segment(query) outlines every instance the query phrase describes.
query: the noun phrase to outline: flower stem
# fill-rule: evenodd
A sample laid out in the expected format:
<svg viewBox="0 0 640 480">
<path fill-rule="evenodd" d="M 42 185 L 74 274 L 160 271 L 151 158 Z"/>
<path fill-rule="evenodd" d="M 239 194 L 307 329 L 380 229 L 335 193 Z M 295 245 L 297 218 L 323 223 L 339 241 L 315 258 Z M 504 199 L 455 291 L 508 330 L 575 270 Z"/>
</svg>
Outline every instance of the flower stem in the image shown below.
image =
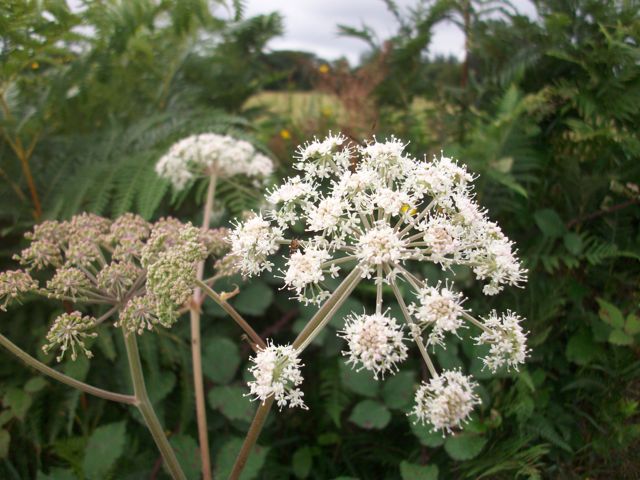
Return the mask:
<svg viewBox="0 0 640 480">
<path fill-rule="evenodd" d="M 203 292 L 218 304 L 226 313 L 230 315 L 233 320 L 239 325 L 257 347 L 257 348 L 262 349 L 266 348 L 266 344 L 262 339 L 242 316 L 225 300 L 216 292 L 210 288 L 207 284 L 200 280 L 195 283 L 197 283 L 200 288 L 202 288 Z"/>
<path fill-rule="evenodd" d="M 172 448 L 169 443 L 162 426 L 157 417 L 147 393 L 146 387 L 137 344 L 137 339 L 135 334 L 129 334 L 123 329 L 123 333 L 134 391 L 135 398 L 137 402 L 137 406 L 142 415 L 147 426 L 157 446 L 172 477 L 179 480 L 187 480 Z"/>
<path fill-rule="evenodd" d="M 274 401 L 274 396 L 272 395 L 259 405 L 254 418 L 233 467 L 228 480 L 237 480 L 240 476 L 244 468 L 250 453 L 255 444 L 260 433 L 263 427 Z"/>
<path fill-rule="evenodd" d="M 312 318 L 294 341 L 293 346 L 298 352 L 302 351 L 315 337 L 332 317 L 338 309 L 361 280 L 361 272 L 360 268 L 355 268 L 343 281 Z M 244 441 L 229 478 L 231 480 L 237 480 L 242 472 L 251 451 L 257 440 L 265 421 L 274 401 L 274 397 L 272 394 L 266 401 L 259 406 L 254 419 Z"/>
<path fill-rule="evenodd" d="M 434 365 L 423 343 L 422 338 L 418 335 L 417 331 L 419 328 L 413 321 L 407 308 L 401 293 L 396 284 L 392 282 L 392 288 L 402 312 L 409 327 L 410 332 L 431 374 L 435 379 L 438 375 Z"/>
<path fill-rule="evenodd" d="M 62 373 L 44 364 L 21 349 L 3 335 L 0 335 L 0 344 L 10 352 L 21 360 L 41 373 L 50 377 L 62 383 L 94 396 L 108 400 L 125 404 L 136 405 L 137 401 L 134 396 L 121 394 L 101 389 L 77 380 Z"/>
<path fill-rule="evenodd" d="M 296 350 L 301 351 L 319 334 L 321 330 L 330 320 L 337 310 L 345 301 L 361 279 L 361 272 L 360 268 L 356 267 L 348 275 L 306 325 L 294 341 L 292 345 Z"/>
<path fill-rule="evenodd" d="M 492 330 L 487 327 L 481 322 L 471 315 L 465 311 L 463 311 L 461 315 L 471 323 L 479 328 L 486 333 L 492 333 Z"/>
<path fill-rule="evenodd" d="M 211 480 L 211 465 L 206 412 L 204 385 L 202 368 L 200 306 L 201 293 L 200 289 L 196 288 L 193 295 L 190 311 L 191 344 L 194 392 L 196 407 L 196 415 L 203 480 Z M 215 173 L 210 176 L 204 208 L 202 230 L 207 230 L 210 226 L 211 214 L 213 207 L 217 179 Z M 201 281 L 203 277 L 205 264 L 204 260 L 197 265 L 197 280 Z"/>
</svg>

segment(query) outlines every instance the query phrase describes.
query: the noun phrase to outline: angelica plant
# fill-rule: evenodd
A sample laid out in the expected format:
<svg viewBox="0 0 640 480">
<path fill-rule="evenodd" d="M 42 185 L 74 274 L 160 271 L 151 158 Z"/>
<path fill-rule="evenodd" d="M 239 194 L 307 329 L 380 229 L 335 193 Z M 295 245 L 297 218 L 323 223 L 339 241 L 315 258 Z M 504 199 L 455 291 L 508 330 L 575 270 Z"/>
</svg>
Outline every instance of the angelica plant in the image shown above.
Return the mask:
<svg viewBox="0 0 640 480">
<path fill-rule="evenodd" d="M 484 363 L 492 372 L 501 366 L 517 368 L 527 358 L 526 339 L 517 314 L 492 312 L 484 320 L 472 315 L 454 281 L 431 285 L 414 272 L 425 261 L 453 274 L 453 266 L 467 266 L 482 284 L 484 295 L 496 295 L 507 286 L 520 287 L 526 280 L 526 270 L 522 267 L 513 244 L 474 199 L 473 175 L 461 164 L 443 155 L 430 159 L 416 159 L 405 152 L 405 144 L 395 138 L 355 145 L 341 135 L 330 135 L 323 140 L 315 140 L 298 148 L 294 167 L 300 172 L 266 194 L 270 207 L 237 224 L 230 235 L 231 251 L 243 276 L 249 277 L 274 269 L 273 255 L 283 254 L 285 267 L 276 271 L 295 300 L 320 307 L 291 345 L 270 346 L 256 355 L 251 371 L 257 380 L 248 383 L 253 394 L 262 404 L 234 469 L 237 475 L 259 431 L 274 396 L 280 406 L 307 406 L 300 402 L 282 402 L 282 376 L 274 375 L 272 364 L 261 359 L 269 350 L 286 349 L 287 364 L 299 366 L 300 356 L 362 280 L 374 283 L 377 299 L 371 312 L 354 312 L 346 318 L 344 329 L 337 334 L 346 341 L 346 361 L 356 369 L 370 371 L 375 380 L 394 373 L 408 356 L 409 344 L 415 344 L 432 377 L 418 388 L 411 417 L 445 434 L 461 427 L 479 402 L 474 379 L 458 370 L 438 371 L 427 349 L 436 345 L 445 346 L 444 338 L 470 326 L 480 331 L 475 342 L 491 346 Z M 399 305 L 403 318 L 394 318 L 384 307 L 384 296 L 390 289 Z M 325 285 L 330 278 L 342 278 L 340 285 L 332 292 Z M 410 288 L 412 299 L 407 305 L 401 291 L 401 285 Z M 286 384 L 297 390 L 303 387 L 301 378 L 296 374 L 295 382 Z"/>
</svg>

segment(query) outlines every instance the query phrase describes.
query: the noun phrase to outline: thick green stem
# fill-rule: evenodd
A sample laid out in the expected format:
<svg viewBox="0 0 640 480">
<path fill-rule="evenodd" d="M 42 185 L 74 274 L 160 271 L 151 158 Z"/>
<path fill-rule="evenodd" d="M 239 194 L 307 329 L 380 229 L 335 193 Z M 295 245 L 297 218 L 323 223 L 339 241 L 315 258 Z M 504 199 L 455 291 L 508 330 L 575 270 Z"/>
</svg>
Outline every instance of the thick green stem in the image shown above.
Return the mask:
<svg viewBox="0 0 640 480">
<path fill-rule="evenodd" d="M 153 408 L 147 392 L 135 334 L 127 334 L 123 328 L 123 332 L 127 354 L 137 405 L 172 477 L 179 480 L 187 480 L 171 446 L 165 434 L 162 426 Z"/>
<path fill-rule="evenodd" d="M 396 284 L 392 282 L 392 288 L 395 296 L 407 323 L 411 334 L 428 368 L 430 373 L 434 378 L 439 376 L 432 361 L 425 347 L 421 337 L 416 331 L 420 328 L 415 325 L 407 308 L 401 293 Z"/>
<path fill-rule="evenodd" d="M 330 320 L 346 299 L 361 280 L 361 268 L 355 268 L 343 281 L 312 318 L 294 341 L 292 346 L 299 352 L 305 348 Z M 251 451 L 257 440 L 274 400 L 273 394 L 263 403 L 259 407 L 245 439 L 230 476 L 230 480 L 237 480 L 242 472 Z"/>
<path fill-rule="evenodd" d="M 312 319 L 308 323 L 303 330 L 293 342 L 293 346 L 299 353 L 303 351 L 323 329 L 325 327 L 362 279 L 360 268 L 355 268 L 345 279 L 334 292 Z"/>
<path fill-rule="evenodd" d="M 335 304 L 341 305 L 359 282 L 361 278 L 361 269 L 356 267 L 343 281 L 336 289 L 333 293 L 311 319 L 303 329 L 293 343 L 294 348 L 299 349 L 302 345 L 307 343 L 307 339 L 315 332 L 314 337 L 319 333 L 319 328 L 325 325 L 331 318 L 337 309 Z"/>
<path fill-rule="evenodd" d="M 237 480 L 241 474 L 247 461 L 248 457 L 252 450 L 263 427 L 274 401 L 274 397 L 270 396 L 265 402 L 260 404 L 241 448 L 229 477 L 229 480 Z"/>
<path fill-rule="evenodd" d="M 0 335 L 0 344 L 11 353 L 27 364 L 43 374 L 48 376 L 62 383 L 94 396 L 108 400 L 125 404 L 136 405 L 137 401 L 134 396 L 121 394 L 101 389 L 77 380 L 66 375 L 50 367 L 39 361 L 21 349 L 3 335 Z"/>
</svg>

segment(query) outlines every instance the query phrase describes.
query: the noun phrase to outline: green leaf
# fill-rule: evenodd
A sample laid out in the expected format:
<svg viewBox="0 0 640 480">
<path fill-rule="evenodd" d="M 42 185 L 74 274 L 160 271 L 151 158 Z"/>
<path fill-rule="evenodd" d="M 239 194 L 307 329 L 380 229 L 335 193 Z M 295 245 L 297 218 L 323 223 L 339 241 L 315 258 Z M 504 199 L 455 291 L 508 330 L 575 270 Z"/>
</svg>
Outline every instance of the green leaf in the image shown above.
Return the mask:
<svg viewBox="0 0 640 480">
<path fill-rule="evenodd" d="M 204 344 L 203 361 L 203 369 L 204 375 L 214 382 L 221 384 L 227 384 L 233 379 L 240 364 L 241 360 L 239 349 L 237 345 L 229 339 L 224 337 L 214 337 L 216 338 L 207 339 Z"/>
<path fill-rule="evenodd" d="M 307 446 L 297 449 L 293 456 L 292 461 L 292 468 L 295 476 L 302 479 L 307 478 L 310 474 L 313 463 L 312 453 L 310 448 Z"/>
<path fill-rule="evenodd" d="M 89 479 L 102 479 L 106 478 L 124 451 L 124 447 L 126 442 L 126 436 L 125 421 L 99 426 L 90 437 L 86 447 L 85 454 L 82 466 L 85 476 Z"/>
<path fill-rule="evenodd" d="M 255 316 L 262 316 L 272 302 L 273 298 L 273 291 L 267 284 L 261 281 L 255 281 L 241 289 L 240 293 L 232 300 L 233 305 L 240 314 Z"/>
<path fill-rule="evenodd" d="M 216 458 L 215 478 L 225 479 L 229 477 L 235 461 L 243 442 L 241 438 L 233 437 L 220 449 Z M 249 455 L 244 470 L 240 476 L 240 480 L 251 480 L 257 478 L 263 465 L 269 449 L 256 445 Z"/>
<path fill-rule="evenodd" d="M 41 376 L 31 378 L 25 385 L 24 388 L 25 392 L 32 394 L 38 392 L 44 388 L 48 384 L 45 378 Z"/>
<path fill-rule="evenodd" d="M 599 314 L 600 318 L 606 323 L 610 325 L 615 328 L 623 328 L 625 323 L 624 318 L 621 312 L 617 307 L 601 298 L 596 298 L 597 301 L 600 307 Z"/>
<path fill-rule="evenodd" d="M 627 316 L 624 329 L 629 335 L 635 335 L 640 333 L 640 318 L 633 314 Z"/>
<path fill-rule="evenodd" d="M 441 432 L 437 431 L 432 431 L 432 427 L 419 422 L 410 422 L 410 426 L 413 433 L 418 439 L 421 445 L 434 448 L 443 445 L 445 441 L 445 437 Z"/>
<path fill-rule="evenodd" d="M 373 397 L 377 395 L 380 387 L 379 382 L 374 379 L 371 372 L 364 370 L 358 372 L 344 362 L 340 362 L 340 375 L 342 383 L 347 389 L 364 396 Z"/>
<path fill-rule="evenodd" d="M 566 349 L 566 358 L 579 365 L 586 365 L 594 359 L 597 353 L 596 345 L 591 335 L 588 330 L 582 329 L 570 337 Z"/>
<path fill-rule="evenodd" d="M 32 403 L 32 397 L 26 393 L 21 389 L 14 387 L 10 387 L 5 394 L 2 402 L 5 407 L 10 409 L 14 417 L 20 420 L 24 420 L 26 414 Z"/>
<path fill-rule="evenodd" d="M 445 450 L 452 459 L 461 461 L 465 460 L 469 460 L 477 456 L 481 451 L 488 440 L 484 437 L 469 433 L 461 433 L 447 438 L 444 445 Z"/>
<path fill-rule="evenodd" d="M 37 480 L 77 480 L 78 476 L 72 470 L 68 469 L 56 468 L 50 468 L 49 474 L 45 474 L 39 471 L 37 474 Z"/>
<path fill-rule="evenodd" d="M 185 435 L 177 435 L 170 438 L 170 443 L 174 450 L 179 463 L 188 479 L 200 477 L 201 465 L 199 450 L 197 442 L 192 437 Z"/>
<path fill-rule="evenodd" d="M 628 334 L 622 329 L 615 329 L 610 332 L 608 341 L 612 344 L 621 346 L 625 346 L 632 345 L 634 340 L 632 336 Z"/>
<path fill-rule="evenodd" d="M 211 389 L 208 394 L 209 405 L 213 408 L 219 410 L 228 420 L 241 420 L 247 422 L 251 422 L 256 407 L 255 403 L 252 403 L 248 397 L 243 395 L 248 392 L 246 389 L 238 386 L 219 386 Z"/>
<path fill-rule="evenodd" d="M 565 247 L 570 253 L 574 255 L 578 255 L 582 252 L 583 248 L 583 242 L 581 236 L 573 232 L 569 232 L 564 235 L 563 240 Z"/>
<path fill-rule="evenodd" d="M 402 480 L 437 480 L 439 472 L 437 465 L 432 465 L 424 466 L 410 463 L 406 461 L 402 461 L 400 464 L 400 473 Z"/>
<path fill-rule="evenodd" d="M 393 376 L 385 381 L 382 388 L 382 396 L 387 407 L 394 409 L 402 409 L 411 403 L 413 398 L 414 392 L 415 376 L 414 372 L 403 371 L 397 373 Z"/>
<path fill-rule="evenodd" d="M 382 429 L 388 424 L 391 419 L 391 413 L 383 404 L 377 401 L 367 399 L 360 402 L 355 406 L 350 415 L 349 420 L 361 427 L 367 429 Z"/>
<path fill-rule="evenodd" d="M 544 209 L 534 212 L 534 219 L 537 225 L 546 237 L 555 238 L 562 236 L 565 232 L 565 226 L 561 218 L 555 210 L 549 209 Z"/>
<path fill-rule="evenodd" d="M 0 459 L 5 459 L 8 455 L 9 448 L 11 439 L 10 434 L 7 430 L 0 429 Z"/>
</svg>

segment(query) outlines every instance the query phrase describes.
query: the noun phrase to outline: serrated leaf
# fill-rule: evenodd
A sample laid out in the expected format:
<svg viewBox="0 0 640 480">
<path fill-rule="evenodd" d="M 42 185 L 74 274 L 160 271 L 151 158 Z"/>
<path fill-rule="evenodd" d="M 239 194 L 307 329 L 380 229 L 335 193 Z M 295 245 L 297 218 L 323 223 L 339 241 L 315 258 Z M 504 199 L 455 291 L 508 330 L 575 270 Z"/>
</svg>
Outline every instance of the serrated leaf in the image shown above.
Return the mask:
<svg viewBox="0 0 640 480">
<path fill-rule="evenodd" d="M 226 442 L 217 454 L 215 466 L 215 478 L 225 479 L 229 477 L 235 461 L 243 442 L 242 439 L 235 437 Z M 252 450 L 248 457 L 247 462 L 242 473 L 238 480 L 251 480 L 257 478 L 264 463 L 269 448 L 256 445 Z"/>
<path fill-rule="evenodd" d="M 578 234 L 571 232 L 564 234 L 563 241 L 565 247 L 570 253 L 574 255 L 578 255 L 582 252 L 583 248 L 583 243 L 582 238 Z"/>
<path fill-rule="evenodd" d="M 627 334 L 631 335 L 635 335 L 640 333 L 640 318 L 633 314 L 628 315 L 626 320 L 624 329 Z"/>
<path fill-rule="evenodd" d="M 397 373 L 385 381 L 382 388 L 382 397 L 387 407 L 394 409 L 402 409 L 411 403 L 414 395 L 415 372 L 403 371 Z"/>
<path fill-rule="evenodd" d="M 600 307 L 599 314 L 600 318 L 606 323 L 610 325 L 615 328 L 623 328 L 625 323 L 624 318 L 620 310 L 614 305 L 606 301 L 601 298 L 596 298 L 597 301 Z"/>
<path fill-rule="evenodd" d="M 246 389 L 238 386 L 219 386 L 211 389 L 208 394 L 208 399 L 210 407 L 219 410 L 228 420 L 240 420 L 248 422 L 252 420 L 256 406 L 248 397 L 244 396 L 247 391 Z"/>
<path fill-rule="evenodd" d="M 424 466 L 410 463 L 406 461 L 402 461 L 400 464 L 400 473 L 402 480 L 438 480 L 439 468 L 435 465 Z"/>
<path fill-rule="evenodd" d="M 9 431 L 2 429 L 0 429 L 0 459 L 7 458 L 9 449 L 11 437 Z"/>
<path fill-rule="evenodd" d="M 25 392 L 32 394 L 38 392 L 44 388 L 48 383 L 44 377 L 39 376 L 31 378 L 25 385 L 24 388 Z"/>
<path fill-rule="evenodd" d="M 349 420 L 362 428 L 369 429 L 382 429 L 388 424 L 391 419 L 391 413 L 383 404 L 377 401 L 367 399 L 357 403 L 350 415 Z"/>
<path fill-rule="evenodd" d="M 622 329 L 615 329 L 610 332 L 608 341 L 612 344 L 621 346 L 625 346 L 632 345 L 634 340 L 632 336 L 628 334 Z"/>
<path fill-rule="evenodd" d="M 10 409 L 14 417 L 20 420 L 24 420 L 26 414 L 32 403 L 32 397 L 26 393 L 21 389 L 14 387 L 10 387 L 4 395 L 2 402 L 5 407 Z"/>
<path fill-rule="evenodd" d="M 204 375 L 214 382 L 221 384 L 227 384 L 233 379 L 240 364 L 241 360 L 239 349 L 237 345 L 229 339 L 224 337 L 217 337 L 208 339 L 204 342 L 203 363 L 203 369 Z"/>
<path fill-rule="evenodd" d="M 273 291 L 267 284 L 261 281 L 253 281 L 252 283 L 242 288 L 239 294 L 230 301 L 239 313 L 254 316 L 262 316 L 273 300 Z"/>
<path fill-rule="evenodd" d="M 294 475 L 298 478 L 303 479 L 308 477 L 311 471 L 313 463 L 313 459 L 311 449 L 307 446 L 295 450 L 292 460 L 292 467 Z"/>
<path fill-rule="evenodd" d="M 199 478 L 201 470 L 201 463 L 198 445 L 196 441 L 192 437 L 185 435 L 177 435 L 170 438 L 170 443 L 173 448 L 179 463 L 188 479 L 195 478 Z"/>
<path fill-rule="evenodd" d="M 566 349 L 566 358 L 579 365 L 586 365 L 594 359 L 596 354 L 596 346 L 591 335 L 588 330 L 581 330 L 569 338 Z"/>
<path fill-rule="evenodd" d="M 374 379 L 371 372 L 364 370 L 358 372 L 342 361 L 340 364 L 340 377 L 343 385 L 348 389 L 363 396 L 372 397 L 376 396 L 380 387 L 379 382 Z"/>
<path fill-rule="evenodd" d="M 125 421 L 99 426 L 90 437 L 85 450 L 85 454 L 82 466 L 85 476 L 89 479 L 95 479 L 97 480 L 106 478 L 109 473 L 123 453 L 126 440 L 126 434 Z"/>
<path fill-rule="evenodd" d="M 537 225 L 545 236 L 552 238 L 556 238 L 562 236 L 565 231 L 565 226 L 561 218 L 555 210 L 549 209 L 543 209 L 535 212 L 534 215 L 534 219 Z"/>
<path fill-rule="evenodd" d="M 444 444 L 445 451 L 447 452 L 452 459 L 460 461 L 469 460 L 476 457 L 481 451 L 488 440 L 484 437 L 469 433 L 460 433 L 458 434 L 447 438 Z"/>
<path fill-rule="evenodd" d="M 441 432 L 437 431 L 432 431 L 432 426 L 425 425 L 419 422 L 410 422 L 410 427 L 412 432 L 418 439 L 421 445 L 434 448 L 443 445 L 445 441 L 445 438 Z"/>
</svg>

